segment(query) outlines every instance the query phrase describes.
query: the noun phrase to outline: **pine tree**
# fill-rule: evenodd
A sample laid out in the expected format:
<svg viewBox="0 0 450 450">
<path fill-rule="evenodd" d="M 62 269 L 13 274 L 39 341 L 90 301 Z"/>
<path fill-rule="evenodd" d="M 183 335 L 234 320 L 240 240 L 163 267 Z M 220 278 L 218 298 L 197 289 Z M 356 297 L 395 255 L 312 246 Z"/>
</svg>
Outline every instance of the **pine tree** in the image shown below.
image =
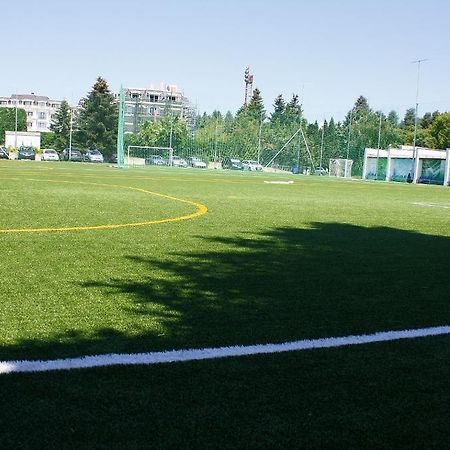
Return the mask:
<svg viewBox="0 0 450 450">
<path fill-rule="evenodd" d="M 257 88 L 255 88 L 252 95 L 251 99 L 246 109 L 246 112 L 249 117 L 259 122 L 262 118 L 263 121 L 265 117 L 265 113 L 263 101 L 260 90 Z"/>
<path fill-rule="evenodd" d="M 272 114 L 271 113 L 270 121 L 271 123 L 275 123 L 281 121 L 282 121 L 284 112 L 285 114 L 286 104 L 282 95 L 281 94 L 276 97 L 276 98 L 274 102 L 274 110 Z"/>
<path fill-rule="evenodd" d="M 89 148 L 97 148 L 107 156 L 111 155 L 115 151 L 117 134 L 118 109 L 113 95 L 110 91 L 107 83 L 103 78 L 98 77 L 91 91 L 81 104 L 81 109 L 78 120 L 78 126 L 79 130 L 77 134 L 79 142 Z"/>
<path fill-rule="evenodd" d="M 53 141 L 53 145 L 56 149 L 61 150 L 69 146 L 70 132 L 70 124 L 71 116 L 69 104 L 66 100 L 63 100 L 59 108 L 55 114 L 53 118 L 50 126 L 50 130 L 54 133 L 55 137 Z"/>
<path fill-rule="evenodd" d="M 413 108 L 409 108 L 405 113 L 405 115 L 401 125 L 402 128 L 410 128 L 410 129 L 414 128 L 415 120 L 415 109 Z"/>
<path fill-rule="evenodd" d="M 303 113 L 301 105 L 297 94 L 293 94 L 292 98 L 286 106 L 285 111 L 284 117 L 285 115 L 285 121 L 290 124 L 294 123 L 295 124 L 299 124 Z"/>
</svg>

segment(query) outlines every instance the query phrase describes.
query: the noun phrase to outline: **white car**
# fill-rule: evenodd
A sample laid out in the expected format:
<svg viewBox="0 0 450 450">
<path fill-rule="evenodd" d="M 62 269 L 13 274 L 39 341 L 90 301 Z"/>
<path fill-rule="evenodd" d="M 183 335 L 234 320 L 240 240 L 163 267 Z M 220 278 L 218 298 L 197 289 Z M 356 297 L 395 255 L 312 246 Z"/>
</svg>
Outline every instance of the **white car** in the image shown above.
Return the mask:
<svg viewBox="0 0 450 450">
<path fill-rule="evenodd" d="M 191 167 L 196 168 L 206 168 L 207 166 L 205 162 L 200 158 L 196 157 L 192 157 L 188 158 L 188 163 Z"/>
<path fill-rule="evenodd" d="M 257 171 L 261 171 L 263 170 L 263 166 L 258 162 L 253 160 L 243 160 L 242 163 L 244 170 Z"/>
<path fill-rule="evenodd" d="M 182 158 L 178 156 L 174 155 L 172 158 L 172 166 L 177 167 L 186 167 L 188 166 L 187 161 Z"/>
<path fill-rule="evenodd" d="M 84 156 L 84 161 L 90 162 L 94 162 L 103 163 L 104 161 L 103 155 L 97 150 L 95 149 L 90 149 L 88 150 L 87 150 Z"/>
<path fill-rule="evenodd" d="M 41 157 L 41 161 L 59 161 L 60 159 L 58 153 L 53 149 L 43 149 L 42 152 Z"/>
</svg>

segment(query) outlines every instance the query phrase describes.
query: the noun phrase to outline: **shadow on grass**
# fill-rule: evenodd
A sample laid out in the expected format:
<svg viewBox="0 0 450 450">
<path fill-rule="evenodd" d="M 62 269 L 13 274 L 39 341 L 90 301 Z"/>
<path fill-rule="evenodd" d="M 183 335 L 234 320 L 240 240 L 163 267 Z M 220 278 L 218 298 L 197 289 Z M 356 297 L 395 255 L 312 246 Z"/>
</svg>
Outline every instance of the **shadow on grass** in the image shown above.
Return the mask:
<svg viewBox="0 0 450 450">
<path fill-rule="evenodd" d="M 316 223 L 305 229 L 280 228 L 234 238 L 198 238 L 205 250 L 183 250 L 162 260 L 136 255 L 124 255 L 129 265 L 139 273 L 136 277 L 106 280 L 82 281 L 81 286 L 86 289 L 101 289 L 105 296 L 124 296 L 129 299 L 126 314 L 157 323 L 157 327 L 125 332 L 114 329 L 97 330 L 95 336 L 87 337 L 75 331 L 56 336 L 51 340 L 27 340 L 15 346 L 1 348 L 2 359 L 44 358 L 115 352 L 138 352 L 166 349 L 289 341 L 299 339 L 365 333 L 383 330 L 412 328 L 450 323 L 449 274 L 450 239 L 387 228 L 367 228 L 337 223 Z"/>
</svg>

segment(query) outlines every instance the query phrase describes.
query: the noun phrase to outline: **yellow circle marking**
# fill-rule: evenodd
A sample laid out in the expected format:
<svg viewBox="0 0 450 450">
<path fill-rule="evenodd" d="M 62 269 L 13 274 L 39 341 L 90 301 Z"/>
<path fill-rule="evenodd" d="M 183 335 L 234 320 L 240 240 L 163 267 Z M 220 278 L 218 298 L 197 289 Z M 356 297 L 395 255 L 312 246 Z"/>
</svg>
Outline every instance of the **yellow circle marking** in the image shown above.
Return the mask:
<svg viewBox="0 0 450 450">
<path fill-rule="evenodd" d="M 167 195 L 138 188 L 113 184 L 86 182 L 64 181 L 29 179 L 26 180 L 31 181 L 41 181 L 59 183 L 81 184 L 108 187 L 113 187 L 131 190 L 144 193 L 171 200 L 180 202 L 194 206 L 197 210 L 190 214 L 163 219 L 140 222 L 117 224 L 86 226 L 57 227 L 35 228 L 0 229 L 0 233 L 20 233 L 43 232 L 58 232 L 73 231 L 96 230 L 106 230 L 111 229 L 142 226 L 166 223 L 188 220 L 204 215 L 208 210 L 206 206 L 200 203 Z"/>
</svg>

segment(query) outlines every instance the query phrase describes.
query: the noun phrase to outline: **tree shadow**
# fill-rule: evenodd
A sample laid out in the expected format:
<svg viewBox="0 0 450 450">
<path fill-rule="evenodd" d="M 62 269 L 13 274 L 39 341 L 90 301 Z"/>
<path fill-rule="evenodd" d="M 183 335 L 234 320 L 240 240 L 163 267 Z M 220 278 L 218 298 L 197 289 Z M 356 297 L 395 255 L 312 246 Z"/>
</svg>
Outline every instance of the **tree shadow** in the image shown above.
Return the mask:
<svg viewBox="0 0 450 450">
<path fill-rule="evenodd" d="M 135 277 L 81 281 L 81 286 L 86 289 L 101 289 L 105 296 L 126 296 L 129 300 L 125 310 L 127 315 L 156 323 L 158 327 L 135 329 L 125 332 L 111 328 L 98 329 L 94 337 L 73 331 L 54 336 L 51 340 L 27 340 L 8 347 L 1 347 L 2 359 L 69 356 L 115 352 L 139 352 L 165 349 L 277 342 L 309 338 L 365 333 L 385 330 L 450 324 L 450 304 L 448 266 L 450 251 L 450 238 L 427 235 L 389 228 L 370 228 L 338 223 L 314 223 L 308 228 L 278 228 L 254 234 L 243 234 L 234 238 L 217 237 L 211 238 L 197 237 L 205 249 L 173 253 L 164 260 L 133 255 L 124 256 L 140 275 Z"/>
</svg>

